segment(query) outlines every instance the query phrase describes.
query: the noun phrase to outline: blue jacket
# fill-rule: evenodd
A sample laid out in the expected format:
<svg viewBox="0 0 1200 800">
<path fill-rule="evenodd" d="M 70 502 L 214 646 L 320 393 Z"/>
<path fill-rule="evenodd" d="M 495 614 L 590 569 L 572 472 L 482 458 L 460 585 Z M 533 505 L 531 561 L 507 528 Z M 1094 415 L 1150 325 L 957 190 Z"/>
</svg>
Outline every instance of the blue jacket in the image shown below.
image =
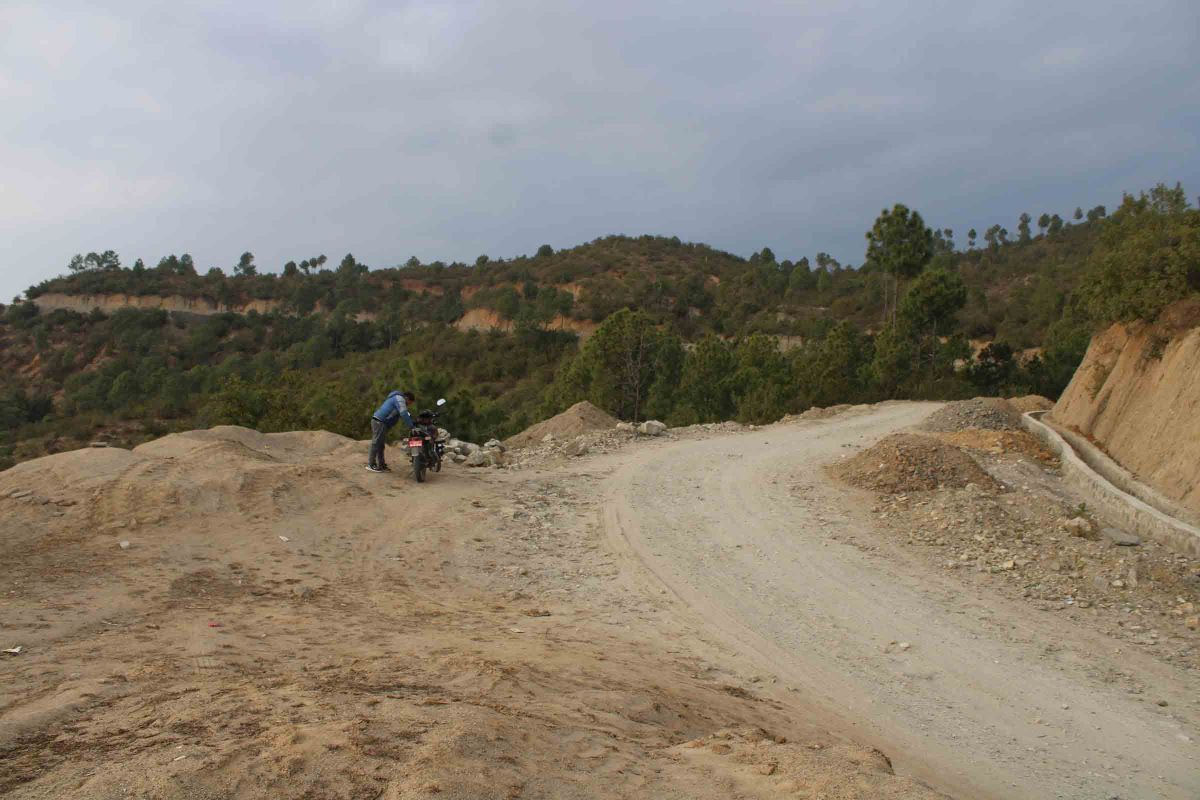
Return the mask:
<svg viewBox="0 0 1200 800">
<path fill-rule="evenodd" d="M 401 391 L 392 391 L 387 397 L 381 406 L 372 414 L 373 418 L 385 424 L 388 429 L 392 428 L 400 419 L 404 419 L 410 428 L 415 427 L 415 423 L 407 407 L 406 401 Z"/>
</svg>

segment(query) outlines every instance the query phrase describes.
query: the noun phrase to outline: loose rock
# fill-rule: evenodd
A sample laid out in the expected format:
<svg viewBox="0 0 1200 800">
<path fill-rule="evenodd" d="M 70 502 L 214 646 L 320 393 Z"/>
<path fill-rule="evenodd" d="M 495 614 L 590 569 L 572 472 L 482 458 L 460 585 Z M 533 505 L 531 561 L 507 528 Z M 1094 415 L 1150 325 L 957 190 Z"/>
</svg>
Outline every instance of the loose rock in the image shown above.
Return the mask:
<svg viewBox="0 0 1200 800">
<path fill-rule="evenodd" d="M 1141 538 L 1135 534 L 1130 533 L 1114 527 L 1106 527 L 1101 530 L 1101 535 L 1117 546 L 1137 546 L 1141 544 Z"/>
<path fill-rule="evenodd" d="M 667 426 L 662 422 L 655 420 L 649 420 L 642 423 L 638 426 L 638 432 L 644 435 L 656 436 L 660 436 L 667 430 Z"/>
</svg>

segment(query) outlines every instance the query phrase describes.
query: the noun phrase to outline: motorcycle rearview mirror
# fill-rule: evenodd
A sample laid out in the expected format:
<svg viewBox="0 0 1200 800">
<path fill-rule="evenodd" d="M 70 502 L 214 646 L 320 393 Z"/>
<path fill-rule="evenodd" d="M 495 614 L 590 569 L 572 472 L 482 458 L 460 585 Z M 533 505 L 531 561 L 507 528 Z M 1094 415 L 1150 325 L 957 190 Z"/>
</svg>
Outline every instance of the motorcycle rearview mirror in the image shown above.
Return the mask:
<svg viewBox="0 0 1200 800">
<path fill-rule="evenodd" d="M 440 407 L 441 406 L 445 404 L 447 402 L 445 398 L 441 398 L 436 401 L 436 406 Z"/>
</svg>

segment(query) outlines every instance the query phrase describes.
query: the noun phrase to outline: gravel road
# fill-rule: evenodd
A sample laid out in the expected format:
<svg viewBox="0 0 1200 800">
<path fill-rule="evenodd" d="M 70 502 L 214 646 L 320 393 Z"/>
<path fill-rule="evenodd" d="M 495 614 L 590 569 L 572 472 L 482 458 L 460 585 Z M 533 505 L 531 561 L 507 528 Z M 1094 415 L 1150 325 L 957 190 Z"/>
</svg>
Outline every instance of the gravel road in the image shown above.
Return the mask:
<svg viewBox="0 0 1200 800">
<path fill-rule="evenodd" d="M 761 672 L 842 721 L 855 736 L 890 753 L 898 772 L 913 775 L 958 798 L 1200 798 L 1195 703 L 1200 680 L 1051 614 L 1004 600 L 986 588 L 924 566 L 893 547 L 871 524 L 870 496 L 833 484 L 821 467 L 892 432 L 915 425 L 938 406 L 896 402 L 826 420 L 783 424 L 747 433 L 668 442 L 640 449 L 615 471 L 605 487 L 607 540 L 644 581 L 672 593 L 681 622 L 701 623 L 727 643 L 736 645 Z M 1130 694 L 1118 676 L 1133 672 L 1162 691 L 1152 700 Z"/>
</svg>

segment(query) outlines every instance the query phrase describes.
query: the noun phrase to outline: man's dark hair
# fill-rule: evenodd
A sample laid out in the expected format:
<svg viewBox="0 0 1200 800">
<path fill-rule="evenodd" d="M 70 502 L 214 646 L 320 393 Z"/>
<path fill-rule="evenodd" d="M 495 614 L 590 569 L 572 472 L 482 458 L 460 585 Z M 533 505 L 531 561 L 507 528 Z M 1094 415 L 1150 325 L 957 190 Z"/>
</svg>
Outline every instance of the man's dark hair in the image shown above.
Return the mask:
<svg viewBox="0 0 1200 800">
<path fill-rule="evenodd" d="M 415 395 L 410 391 L 406 391 L 402 393 L 404 397 L 408 402 L 415 402 Z"/>
</svg>

